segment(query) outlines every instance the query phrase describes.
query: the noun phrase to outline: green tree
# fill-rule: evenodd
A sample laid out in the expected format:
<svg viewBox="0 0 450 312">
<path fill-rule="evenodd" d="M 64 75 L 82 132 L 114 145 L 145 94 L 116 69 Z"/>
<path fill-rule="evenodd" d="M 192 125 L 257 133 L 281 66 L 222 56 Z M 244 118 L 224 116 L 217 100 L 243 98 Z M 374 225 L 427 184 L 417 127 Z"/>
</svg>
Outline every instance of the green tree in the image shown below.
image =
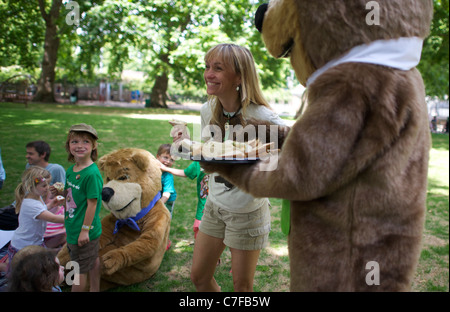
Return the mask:
<svg viewBox="0 0 450 312">
<path fill-rule="evenodd" d="M 212 24 L 215 8 L 215 1 L 201 0 L 188 1 L 180 0 L 159 0 L 155 1 L 145 1 L 145 7 L 141 12 L 141 16 L 147 20 L 148 30 L 145 40 L 140 42 L 140 48 L 146 52 L 147 64 L 151 64 L 149 72 L 150 76 L 154 78 L 150 99 L 153 106 L 166 107 L 166 97 L 170 73 L 179 82 L 183 81 L 188 84 L 198 80 L 198 55 L 203 46 L 213 39 L 212 32 L 208 27 Z M 202 35 L 198 31 L 203 28 Z"/>
<path fill-rule="evenodd" d="M 67 50 L 67 46 L 72 44 L 72 41 L 62 39 L 73 38 L 77 28 L 68 23 L 66 17 L 69 12 L 61 0 L 36 0 L 32 1 L 24 0 L 0 1 L 0 17 L 2 21 L 0 28 L 0 62 L 1 66 L 19 65 L 26 69 L 31 69 L 37 66 L 41 68 L 39 79 L 37 85 L 37 92 L 34 101 L 54 102 L 54 87 L 57 63 L 61 45 Z M 80 1 L 75 1 L 78 8 L 85 12 L 102 1 Z"/>
<path fill-rule="evenodd" d="M 210 1 L 203 0 L 189 1 L 180 0 L 166 1 L 113 1 L 109 0 L 87 12 L 80 28 L 80 52 L 78 56 L 80 64 L 84 64 L 84 71 L 87 77 L 92 77 L 98 67 L 99 60 L 110 54 L 110 58 L 103 63 L 107 68 L 108 77 L 118 77 L 130 59 L 132 52 L 138 51 L 140 60 L 133 60 L 134 63 L 140 63 L 140 70 L 145 71 L 153 84 L 151 95 L 151 101 L 154 106 L 166 107 L 166 96 L 169 78 L 171 74 L 179 81 L 185 80 L 189 83 L 197 79 L 191 76 L 196 74 L 196 49 L 185 49 L 186 43 L 191 43 L 201 37 L 198 30 L 211 22 L 213 18 L 209 13 L 214 9 Z"/>
<path fill-rule="evenodd" d="M 44 39 L 45 27 L 39 9 L 35 3 L 31 1 L 8 1 L 0 0 L 0 32 L 0 66 L 4 67 L 13 65 L 17 65 L 27 69 L 32 69 L 38 65 L 41 59 L 42 53 L 42 43 Z"/>
<path fill-rule="evenodd" d="M 152 84 L 150 98 L 152 106 L 165 107 L 169 79 L 174 79 L 182 88 L 203 85 L 203 57 L 206 51 L 215 44 L 223 42 L 234 42 L 249 47 L 255 57 L 264 86 L 278 86 L 285 83 L 284 76 L 288 67 L 287 63 L 270 57 L 265 49 L 260 36 L 253 24 L 254 16 L 258 3 L 251 3 L 246 0 L 226 0 L 222 1 L 196 0 L 192 1 L 180 0 L 132 1 L 113 1 L 109 0 L 88 12 L 84 18 L 81 28 L 81 52 L 79 56 L 87 66 L 84 68 L 89 75 L 95 72 L 96 62 L 90 61 L 109 54 L 111 57 L 106 64 L 109 77 L 118 77 L 128 62 L 140 63 L 139 69 L 147 73 L 149 84 Z M 130 53 L 138 51 L 139 59 L 130 60 Z"/>
<path fill-rule="evenodd" d="M 62 0 L 52 0 L 50 4 L 48 0 L 37 0 L 42 18 L 45 24 L 45 34 L 43 55 L 41 65 L 41 72 L 37 87 L 37 93 L 34 98 L 35 101 L 50 102 L 55 102 L 54 93 L 54 86 L 56 73 L 55 70 L 57 63 L 61 39 L 64 37 L 68 38 L 73 37 L 76 31 L 73 18 L 68 18 L 68 14 L 75 13 L 77 18 L 81 12 L 86 12 L 104 1 L 68 1 L 64 6 Z M 71 44 L 69 41 L 65 44 Z"/>
<path fill-rule="evenodd" d="M 268 53 L 262 40 L 261 35 L 255 28 L 254 21 L 256 11 L 260 4 L 269 2 L 265 0 L 256 1 L 240 0 L 224 0 L 217 3 L 220 22 L 220 29 L 224 32 L 231 42 L 235 42 L 249 48 L 253 55 L 260 75 L 261 83 L 264 88 L 271 88 L 286 87 L 286 78 L 291 75 L 291 67 L 288 59 L 275 59 Z"/>
<path fill-rule="evenodd" d="M 44 51 L 41 66 L 41 73 L 37 87 L 37 92 L 34 98 L 35 101 L 55 102 L 53 90 L 54 90 L 55 74 L 55 70 L 60 42 L 60 35 L 58 29 L 58 24 L 61 10 L 62 0 L 53 0 L 48 10 L 45 0 L 38 0 L 39 8 L 42 17 L 44 21 L 45 28 Z"/>
<path fill-rule="evenodd" d="M 257 6 L 265 0 L 141 0 L 118 0 L 76 1 L 81 19 L 79 26 L 68 24 L 66 18 L 70 11 L 65 7 L 69 1 L 57 0 L 0 0 L 0 66 L 18 65 L 26 69 L 41 68 L 36 100 L 54 102 L 53 93 L 55 78 L 60 77 L 73 81 L 97 81 L 100 67 L 107 68 L 106 76 L 110 80 L 119 79 L 122 70 L 132 63 L 147 74 L 151 92 L 152 105 L 165 107 L 168 83 L 171 78 L 182 88 L 203 85 L 203 56 L 210 47 L 218 43 L 233 42 L 248 47 L 254 55 L 263 88 L 283 87 L 292 69 L 286 60 L 278 60 L 270 56 L 254 26 L 254 16 Z M 449 56 L 448 27 L 448 0 L 434 0 L 435 12 L 430 36 L 424 43 L 422 60 L 419 66 L 425 81 L 427 94 L 442 97 L 448 95 L 448 60 Z"/>
<path fill-rule="evenodd" d="M 423 48 L 421 63 L 417 66 L 423 77 L 426 88 L 427 95 L 441 98 L 445 98 L 449 93 L 449 0 L 434 0 L 434 14 L 429 37 L 425 40 Z"/>
</svg>

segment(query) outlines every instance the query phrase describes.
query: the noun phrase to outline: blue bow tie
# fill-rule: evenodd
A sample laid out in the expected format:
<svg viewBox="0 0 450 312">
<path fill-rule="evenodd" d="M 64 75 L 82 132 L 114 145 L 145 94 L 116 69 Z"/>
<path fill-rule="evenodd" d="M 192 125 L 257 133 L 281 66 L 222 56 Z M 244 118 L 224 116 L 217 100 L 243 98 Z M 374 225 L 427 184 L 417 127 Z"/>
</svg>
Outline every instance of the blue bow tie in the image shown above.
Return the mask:
<svg viewBox="0 0 450 312">
<path fill-rule="evenodd" d="M 133 230 L 140 231 L 140 229 L 136 221 L 137 221 L 147 214 L 154 206 L 157 201 L 161 198 L 161 195 L 159 191 L 156 195 L 146 208 L 142 209 L 135 217 L 131 217 L 126 219 L 118 219 L 115 224 L 115 228 L 114 229 L 113 234 L 116 234 L 121 227 L 125 225 L 126 225 L 133 229 Z"/>
</svg>

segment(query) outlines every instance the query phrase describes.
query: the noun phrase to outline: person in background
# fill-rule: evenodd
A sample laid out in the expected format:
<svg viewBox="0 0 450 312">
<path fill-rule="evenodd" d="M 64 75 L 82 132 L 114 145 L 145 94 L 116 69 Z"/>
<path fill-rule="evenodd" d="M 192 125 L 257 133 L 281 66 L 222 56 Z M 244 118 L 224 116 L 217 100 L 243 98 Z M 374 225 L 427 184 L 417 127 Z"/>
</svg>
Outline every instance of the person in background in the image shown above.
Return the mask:
<svg viewBox="0 0 450 312">
<path fill-rule="evenodd" d="M 27 169 L 33 166 L 37 166 L 45 169 L 50 173 L 52 180 L 48 182 L 50 186 L 50 192 L 48 198 L 48 200 L 52 199 L 58 193 L 54 183 L 61 183 L 63 186 L 65 182 L 65 170 L 61 165 L 49 162 L 51 151 L 49 144 L 44 141 L 38 140 L 40 141 L 33 141 L 26 144 L 26 155 L 27 163 L 24 169 Z M 0 219 L 0 230 L 15 230 L 18 226 L 18 217 L 15 213 L 15 200 L 12 204 L 1 208 L 2 212 Z M 65 241 L 65 233 L 63 225 L 54 224 L 50 226 L 55 229 L 54 235 L 50 235 L 49 238 L 53 241 L 49 242 L 49 246 L 56 247 Z M 52 212 L 62 214 L 63 206 L 55 207 Z"/>
<path fill-rule="evenodd" d="M 54 183 L 64 185 L 65 181 L 65 170 L 61 165 L 54 163 L 49 163 L 51 152 L 51 146 L 46 142 L 38 139 L 37 141 L 33 141 L 26 144 L 26 156 L 27 162 L 26 168 L 30 168 L 32 166 L 39 166 L 49 171 L 53 179 L 49 182 L 50 188 L 49 200 L 58 194 Z M 44 233 L 45 242 L 48 247 L 59 248 L 66 242 L 66 236 L 65 229 L 63 224 L 48 222 L 46 233 Z M 57 206 L 51 211 L 56 214 L 63 215 L 64 211 L 64 206 Z"/>
<path fill-rule="evenodd" d="M 175 202 L 177 195 L 174 184 L 174 180 L 173 175 L 169 172 L 162 172 L 161 181 L 162 186 L 161 195 L 161 199 L 168 209 L 172 217 Z M 174 161 L 170 153 L 171 144 L 162 144 L 158 149 L 156 157 L 158 161 L 168 168 L 172 167 Z"/>
<path fill-rule="evenodd" d="M 168 167 L 161 163 L 160 167 L 162 171 L 171 173 L 173 175 L 181 177 L 187 177 L 192 180 L 197 179 L 197 205 L 196 214 L 194 220 L 193 228 L 194 234 L 194 238 L 196 238 L 198 233 L 199 228 L 203 214 L 204 207 L 208 194 L 208 181 L 209 177 L 200 166 L 199 162 L 192 162 L 185 170 Z"/>
<path fill-rule="evenodd" d="M 161 199 L 170 213 L 171 217 L 173 216 L 174 206 L 177 195 L 174 184 L 174 179 L 172 174 L 163 170 L 161 177 L 162 190 L 161 191 Z M 156 159 L 163 165 L 167 168 L 172 167 L 174 160 L 170 154 L 171 144 L 162 144 L 158 149 Z M 166 250 L 168 250 L 171 246 L 171 241 L 169 238 Z"/>
<path fill-rule="evenodd" d="M 5 169 L 4 169 L 2 160 L 1 155 L 1 147 L 0 150 L 0 189 L 2 189 L 3 184 L 6 178 L 6 174 Z"/>
<path fill-rule="evenodd" d="M 27 162 L 26 169 L 32 166 L 38 166 L 43 168 L 49 171 L 52 177 L 50 184 L 52 186 L 54 183 L 59 182 L 65 183 L 65 169 L 61 165 L 54 163 L 49 163 L 51 153 L 51 149 L 48 143 L 39 139 L 38 141 L 33 141 L 26 144 L 26 156 Z M 51 187 L 51 193 L 56 194 L 55 190 Z"/>
</svg>

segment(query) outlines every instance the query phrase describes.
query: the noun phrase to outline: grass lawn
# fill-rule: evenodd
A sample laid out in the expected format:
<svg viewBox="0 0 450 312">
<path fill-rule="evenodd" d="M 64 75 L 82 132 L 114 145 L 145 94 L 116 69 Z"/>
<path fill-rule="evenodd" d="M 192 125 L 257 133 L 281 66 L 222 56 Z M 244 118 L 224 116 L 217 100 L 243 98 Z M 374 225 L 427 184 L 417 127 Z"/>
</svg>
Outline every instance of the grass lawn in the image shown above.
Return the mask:
<svg viewBox="0 0 450 312">
<path fill-rule="evenodd" d="M 0 103 L 0 146 L 7 178 L 0 193 L 0 208 L 9 205 L 14 199 L 14 190 L 19 182 L 26 163 L 25 154 L 25 145 L 31 140 L 46 140 L 52 148 L 50 162 L 58 163 L 67 169 L 70 165 L 64 148 L 67 132 L 72 124 L 84 122 L 93 125 L 99 134 L 99 157 L 118 148 L 133 147 L 146 149 L 155 154 L 159 145 L 171 142 L 170 131 L 171 127 L 167 120 L 172 117 L 166 114 L 181 114 L 195 120 L 199 120 L 199 112 L 193 112 L 155 109 L 135 109 L 96 107 L 83 107 L 72 105 L 37 104 L 31 103 L 27 109 L 22 104 Z M 433 148 L 431 154 L 429 174 L 428 201 L 424 246 L 413 287 L 413 291 L 449 291 L 449 215 L 449 135 L 433 135 Z M 178 195 L 172 222 L 170 237 L 173 246 L 165 255 L 161 267 L 151 279 L 135 285 L 117 288 L 111 291 L 133 291 L 137 292 L 154 291 L 167 292 L 196 291 L 190 280 L 190 273 L 194 239 L 192 229 L 195 214 L 196 200 L 196 189 L 195 182 L 188 179 L 175 177 L 175 185 Z M 271 199 L 272 230 L 270 234 L 270 246 L 262 251 L 258 264 L 255 279 L 254 290 L 258 292 L 284 292 L 289 290 L 289 263 L 286 238 L 281 232 L 280 225 L 281 199 Z M 230 273 L 230 252 L 226 249 L 216 272 L 215 277 L 223 291 L 233 291 L 232 277 Z M 174 163 L 175 168 L 186 168 L 190 162 L 186 160 L 179 160 Z M 102 216 L 108 213 L 102 209 Z"/>
</svg>

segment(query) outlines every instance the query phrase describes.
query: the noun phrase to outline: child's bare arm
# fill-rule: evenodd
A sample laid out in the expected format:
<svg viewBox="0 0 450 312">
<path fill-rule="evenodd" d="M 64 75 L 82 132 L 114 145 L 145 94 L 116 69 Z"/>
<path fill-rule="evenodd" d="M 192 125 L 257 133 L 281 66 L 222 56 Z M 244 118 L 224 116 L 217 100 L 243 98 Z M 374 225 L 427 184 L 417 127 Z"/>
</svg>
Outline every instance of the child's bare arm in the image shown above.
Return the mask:
<svg viewBox="0 0 450 312">
<path fill-rule="evenodd" d="M 97 200 L 98 199 L 95 198 L 91 199 L 87 199 L 87 207 L 83 224 L 78 240 L 78 245 L 81 246 L 89 242 L 89 230 L 93 221 L 95 214 L 97 204 Z"/>
<path fill-rule="evenodd" d="M 177 169 L 169 167 L 163 165 L 164 167 L 161 166 L 161 170 L 164 171 L 168 172 L 176 176 L 182 177 L 186 177 L 184 170 L 180 169 Z"/>
<path fill-rule="evenodd" d="M 168 192 L 164 192 L 161 197 L 162 202 L 164 203 L 168 202 L 167 201 L 170 197 L 170 193 Z"/>
<path fill-rule="evenodd" d="M 49 211 L 44 211 L 35 218 L 42 220 L 43 220 L 54 223 L 64 223 L 64 216 L 62 215 L 57 215 Z"/>
</svg>

